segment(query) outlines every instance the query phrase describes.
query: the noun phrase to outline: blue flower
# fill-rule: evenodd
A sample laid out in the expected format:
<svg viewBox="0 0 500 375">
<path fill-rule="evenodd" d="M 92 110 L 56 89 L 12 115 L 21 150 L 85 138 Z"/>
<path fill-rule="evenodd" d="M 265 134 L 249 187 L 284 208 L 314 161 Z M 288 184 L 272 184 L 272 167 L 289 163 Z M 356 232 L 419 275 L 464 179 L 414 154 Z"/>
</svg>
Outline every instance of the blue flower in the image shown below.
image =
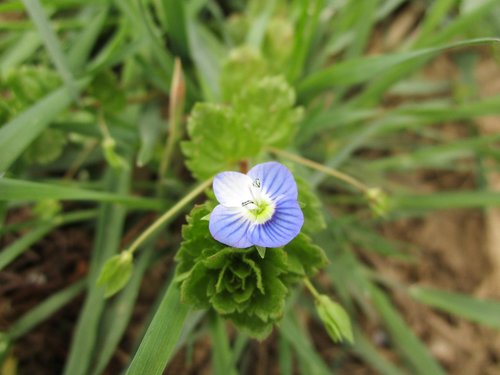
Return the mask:
<svg viewBox="0 0 500 375">
<path fill-rule="evenodd" d="M 209 227 L 210 232 L 216 240 L 226 245 L 237 248 L 245 248 L 254 245 L 272 248 L 284 246 L 299 234 L 304 221 L 303 214 L 297 200 L 298 193 L 295 181 L 290 171 L 280 163 L 274 162 L 267 162 L 255 166 L 246 174 L 231 171 L 219 173 L 215 178 L 213 184 L 214 193 L 219 203 L 212 212 L 210 216 Z"/>
</svg>

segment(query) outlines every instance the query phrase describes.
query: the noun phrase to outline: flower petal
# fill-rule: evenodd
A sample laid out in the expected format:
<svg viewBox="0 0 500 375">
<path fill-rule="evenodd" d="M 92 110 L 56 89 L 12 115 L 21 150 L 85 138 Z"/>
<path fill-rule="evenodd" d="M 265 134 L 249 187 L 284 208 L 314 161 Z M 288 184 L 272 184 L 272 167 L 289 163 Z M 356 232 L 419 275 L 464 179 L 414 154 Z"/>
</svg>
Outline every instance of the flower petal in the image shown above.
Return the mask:
<svg viewBox="0 0 500 375">
<path fill-rule="evenodd" d="M 258 164 L 249 171 L 247 175 L 254 181 L 257 179 L 261 182 L 261 190 L 265 193 L 272 199 L 276 201 L 278 198 L 291 199 L 296 200 L 298 195 L 296 183 L 291 172 L 282 164 L 275 162 L 265 162 L 267 163 Z"/>
<path fill-rule="evenodd" d="M 247 234 L 250 223 L 248 219 L 243 214 L 241 207 L 226 207 L 222 205 L 218 205 L 211 213 L 209 223 L 209 230 L 213 237 L 218 241 L 226 245 L 237 248 L 244 248 L 252 246 L 252 243 L 247 239 Z"/>
<path fill-rule="evenodd" d="M 214 193 L 219 203 L 227 207 L 242 207 L 242 203 L 253 199 L 251 189 L 252 179 L 247 175 L 237 172 L 229 171 L 217 174 L 214 179 L 213 188 Z"/>
<path fill-rule="evenodd" d="M 298 202 L 295 200 L 287 200 L 285 201 L 281 201 L 277 204 L 275 213 L 271 219 L 263 224 L 258 224 L 250 227 L 249 238 L 254 245 L 273 248 L 276 247 L 280 247 L 285 245 L 298 235 L 304 222 L 304 217 Z"/>
</svg>

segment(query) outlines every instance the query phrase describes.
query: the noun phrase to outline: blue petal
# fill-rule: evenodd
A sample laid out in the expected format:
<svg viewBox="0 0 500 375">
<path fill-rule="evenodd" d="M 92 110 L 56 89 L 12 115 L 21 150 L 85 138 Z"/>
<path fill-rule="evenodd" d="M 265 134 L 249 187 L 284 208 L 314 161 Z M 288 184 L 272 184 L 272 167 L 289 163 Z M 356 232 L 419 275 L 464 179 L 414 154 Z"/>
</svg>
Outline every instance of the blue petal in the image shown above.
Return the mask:
<svg viewBox="0 0 500 375">
<path fill-rule="evenodd" d="M 298 202 L 295 200 L 288 200 L 284 201 L 281 201 L 277 204 L 275 213 L 271 219 L 265 223 L 255 225 L 250 228 L 249 237 L 251 242 L 255 245 L 272 248 L 284 246 L 299 234 L 304 222 L 304 217 Z"/>
<path fill-rule="evenodd" d="M 216 240 L 226 245 L 237 248 L 244 248 L 252 246 L 252 244 L 248 239 L 247 233 L 250 223 L 246 217 L 242 213 L 241 208 L 235 208 L 219 205 L 210 213 L 209 228 L 210 232 Z"/>
<path fill-rule="evenodd" d="M 275 162 L 265 162 L 267 163 L 258 164 L 249 171 L 247 175 L 250 176 L 253 181 L 259 179 L 261 183 L 261 187 L 262 191 L 268 194 L 270 198 L 276 202 L 277 198 L 288 200 L 289 199 L 296 200 L 298 195 L 296 183 L 291 172 L 282 164 Z"/>
</svg>

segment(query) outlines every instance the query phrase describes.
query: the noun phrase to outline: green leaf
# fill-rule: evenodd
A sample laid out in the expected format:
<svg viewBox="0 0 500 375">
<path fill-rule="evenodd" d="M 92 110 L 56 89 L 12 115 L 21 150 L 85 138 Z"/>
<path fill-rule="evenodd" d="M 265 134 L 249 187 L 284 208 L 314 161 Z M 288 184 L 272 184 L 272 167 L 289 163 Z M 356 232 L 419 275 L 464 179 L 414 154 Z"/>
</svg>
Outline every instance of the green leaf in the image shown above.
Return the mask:
<svg viewBox="0 0 500 375">
<path fill-rule="evenodd" d="M 425 375 L 441 375 L 445 373 L 436 360 L 432 357 L 427 348 L 417 337 L 392 304 L 386 294 L 374 286 L 370 286 L 370 295 L 373 303 L 390 334 L 394 343 L 395 349 L 401 352 L 404 357 L 413 367 L 416 374 Z"/>
<path fill-rule="evenodd" d="M 166 122 L 161 113 L 161 108 L 156 103 L 153 105 L 147 105 L 144 107 L 144 111 L 140 117 L 139 124 L 139 129 L 141 141 L 140 149 L 137 158 L 137 163 L 140 167 L 146 165 L 153 157 L 155 148 L 166 129 Z"/>
<path fill-rule="evenodd" d="M 15 201 L 36 201 L 46 199 L 69 200 L 83 200 L 121 203 L 128 206 L 149 209 L 161 209 L 160 201 L 156 200 L 109 193 L 62 186 L 57 185 L 26 181 L 4 178 L 0 178 L 0 201 L 4 200 Z"/>
<path fill-rule="evenodd" d="M 180 300 L 195 309 L 201 309 L 208 308 L 210 305 L 207 293 L 207 269 L 199 262 L 191 271 L 188 278 L 182 283 L 181 287 Z"/>
<path fill-rule="evenodd" d="M 250 47 L 245 46 L 231 51 L 228 58 L 223 65 L 220 80 L 220 84 L 222 92 L 222 99 L 226 102 L 232 102 L 234 96 L 238 94 L 251 83 L 264 77 L 269 74 L 269 68 L 266 61 L 258 51 Z"/>
<path fill-rule="evenodd" d="M 500 301 L 478 299 L 464 294 L 449 292 L 437 289 L 418 286 L 414 286 L 409 289 L 410 294 L 414 299 L 438 309 L 470 320 L 482 324 L 498 329 L 500 329 Z"/>
<path fill-rule="evenodd" d="M 8 330 L 8 337 L 13 340 L 21 337 L 33 329 L 39 324 L 47 319 L 82 292 L 86 286 L 86 280 L 81 280 L 55 293 L 20 317 Z"/>
<path fill-rule="evenodd" d="M 179 55 L 184 59 L 189 57 L 189 49 L 187 32 L 184 6 L 185 8 L 185 2 L 174 0 L 161 0 L 158 4 L 161 12 L 159 15 L 163 21 L 163 25 L 167 32 L 168 38 L 172 44 L 172 49 L 175 55 Z"/>
<path fill-rule="evenodd" d="M 133 267 L 133 258 L 132 253 L 125 251 L 120 254 L 112 257 L 106 261 L 96 282 L 98 286 L 105 286 L 105 297 L 108 298 L 120 291 L 127 283 L 132 275 Z"/>
<path fill-rule="evenodd" d="M 322 248 L 314 244 L 309 236 L 301 232 L 295 239 L 285 246 L 285 250 L 288 256 L 288 262 L 299 266 L 300 274 L 309 277 L 313 276 L 323 267 L 328 264 L 328 259 Z"/>
<path fill-rule="evenodd" d="M 94 360 L 96 342 L 100 326 L 102 314 L 106 304 L 102 289 L 94 287 L 99 274 L 106 260 L 111 257 L 118 251 L 123 233 L 124 224 L 127 213 L 125 207 L 108 203 L 102 203 L 96 226 L 97 230 L 95 236 L 89 272 L 89 285 L 83 306 L 80 313 L 78 321 L 75 327 L 69 354 L 64 370 L 64 375 L 86 375 Z M 114 170 L 108 167 L 105 179 L 107 189 L 118 194 L 127 194 L 130 184 L 130 169 Z"/>
<path fill-rule="evenodd" d="M 32 164 L 37 164 L 46 165 L 54 161 L 60 157 L 66 144 L 66 138 L 63 132 L 53 129 L 46 129 L 34 141 L 27 149 L 23 156 L 27 163 Z"/>
<path fill-rule="evenodd" d="M 180 302 L 180 298 L 179 291 L 176 284 L 172 282 L 169 287 L 149 326 L 141 343 L 125 375 L 158 375 L 162 374 L 165 368 L 179 338 L 189 310 L 186 305 Z"/>
<path fill-rule="evenodd" d="M 333 301 L 326 295 L 320 295 L 315 299 L 316 309 L 320 318 L 324 324 L 329 335 L 334 342 L 338 342 L 346 340 L 352 344 L 354 340 L 350 320 L 348 315 L 341 305 Z"/>
<path fill-rule="evenodd" d="M 470 46 L 485 44 L 494 44 L 499 42 L 500 40 L 496 38 L 478 38 L 447 44 L 442 46 L 407 52 L 398 53 L 380 56 L 364 57 L 343 61 L 323 70 L 312 74 L 305 79 L 299 84 L 298 91 L 300 96 L 310 96 L 330 87 L 343 87 L 363 83 L 392 68 L 406 62 L 415 60 L 423 57 L 435 55 L 445 50 Z"/>
<path fill-rule="evenodd" d="M 28 146 L 49 124 L 56 116 L 70 105 L 71 101 L 71 97 L 65 86 L 55 91 L 48 95 L 5 125 L 0 130 L 0 172 L 6 171 Z M 79 84 L 84 85 L 85 81 Z"/>
<path fill-rule="evenodd" d="M 46 14 L 43 8 L 38 0 L 23 0 L 25 7 L 36 26 L 43 42 L 48 51 L 50 56 L 53 61 L 67 88 L 69 93 L 73 99 L 77 99 L 78 92 L 79 88 L 74 78 L 56 35 L 52 29 Z"/>
<path fill-rule="evenodd" d="M 265 257 L 266 252 L 266 248 L 261 246 L 255 246 L 261 258 L 264 259 Z"/>
<path fill-rule="evenodd" d="M 207 103 L 197 103 L 192 112 L 188 124 L 188 130 L 191 140 L 182 143 L 182 149 L 188 160 L 186 164 L 196 178 L 203 180 L 211 177 L 221 171 L 236 169 L 239 161 L 255 156 L 260 151 L 260 143 L 257 137 L 245 127 L 244 118 L 234 112 L 231 108 L 220 105 Z"/>
<path fill-rule="evenodd" d="M 263 144 L 273 146 L 281 147 L 289 145 L 296 131 L 296 125 L 302 115 L 302 108 L 294 108 L 295 100 L 295 93 L 293 89 L 281 75 L 275 77 L 265 77 L 261 79 L 254 79 L 242 88 L 240 94 L 233 95 L 234 99 L 232 100 L 235 111 L 244 119 L 249 130 L 259 138 Z"/>
<path fill-rule="evenodd" d="M 322 204 L 317 194 L 309 183 L 303 178 L 299 176 L 295 176 L 295 180 L 297 184 L 298 192 L 298 200 L 301 204 L 302 211 L 304 215 L 304 223 L 303 230 L 307 233 L 314 233 L 322 230 L 326 228 L 326 224 L 322 210 L 321 211 Z"/>
<path fill-rule="evenodd" d="M 121 88 L 117 76 L 110 70 L 103 70 L 94 76 L 91 83 L 88 88 L 88 94 L 97 100 L 99 107 L 106 113 L 117 113 L 122 112 L 127 105 L 125 91 Z"/>
</svg>

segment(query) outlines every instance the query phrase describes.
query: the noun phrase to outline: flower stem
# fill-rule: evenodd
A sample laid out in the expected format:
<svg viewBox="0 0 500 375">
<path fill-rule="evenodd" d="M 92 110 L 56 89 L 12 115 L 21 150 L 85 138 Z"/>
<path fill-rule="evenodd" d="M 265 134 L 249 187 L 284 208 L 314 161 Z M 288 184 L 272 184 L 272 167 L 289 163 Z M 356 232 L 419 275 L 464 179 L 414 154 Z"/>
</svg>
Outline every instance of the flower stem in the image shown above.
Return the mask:
<svg viewBox="0 0 500 375">
<path fill-rule="evenodd" d="M 343 181 L 351 185 L 362 192 L 366 193 L 371 189 L 367 186 L 353 177 L 339 171 L 323 165 L 314 161 L 286 151 L 272 147 L 267 147 L 267 150 L 273 153 L 310 168 L 314 169 Z"/>
<path fill-rule="evenodd" d="M 320 296 L 320 294 L 308 278 L 304 278 L 303 280 L 305 285 L 316 300 L 318 300 Z"/>
<path fill-rule="evenodd" d="M 172 218 L 192 200 L 202 193 L 205 189 L 209 187 L 212 181 L 212 177 L 199 185 L 180 200 L 145 230 L 131 245 L 126 251 L 134 253 L 140 245 L 156 232 L 163 224 Z"/>
</svg>

